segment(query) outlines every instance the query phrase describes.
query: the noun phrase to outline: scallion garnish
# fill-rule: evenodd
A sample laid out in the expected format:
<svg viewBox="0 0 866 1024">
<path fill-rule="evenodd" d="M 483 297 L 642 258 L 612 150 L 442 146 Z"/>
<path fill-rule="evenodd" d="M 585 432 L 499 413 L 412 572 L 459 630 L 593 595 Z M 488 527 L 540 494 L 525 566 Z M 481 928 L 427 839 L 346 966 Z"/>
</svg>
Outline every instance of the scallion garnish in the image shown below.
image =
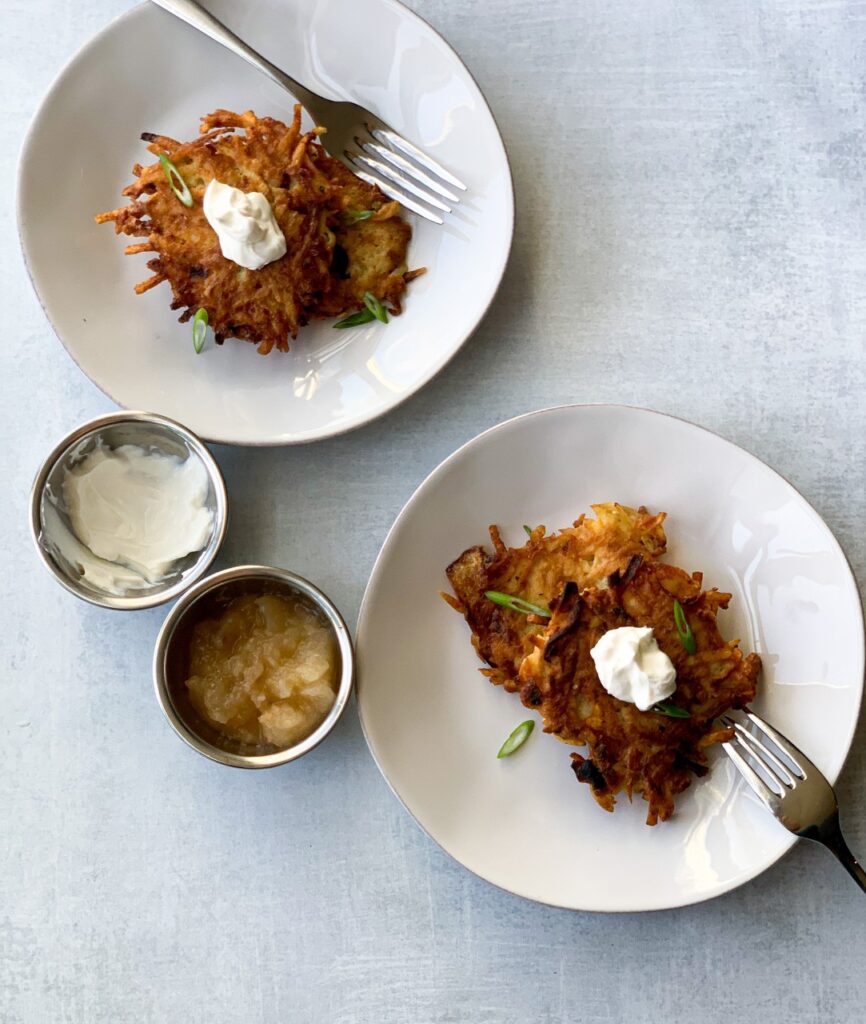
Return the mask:
<svg viewBox="0 0 866 1024">
<path fill-rule="evenodd" d="M 165 154 L 160 154 L 159 160 L 171 188 L 174 193 L 184 206 L 189 207 L 193 207 L 193 198 L 187 185 L 176 166 Z"/>
<path fill-rule="evenodd" d="M 192 328 L 194 350 L 197 354 L 201 353 L 204 345 L 209 318 L 207 310 L 203 308 L 199 308 L 193 319 L 193 330 Z"/>
<path fill-rule="evenodd" d="M 530 536 L 532 535 L 532 528 L 525 524 L 524 523 L 523 528 L 527 535 Z"/>
<path fill-rule="evenodd" d="M 340 329 L 349 328 L 372 322 L 375 318 L 371 310 L 365 309 L 352 314 L 333 324 L 333 328 Z"/>
<path fill-rule="evenodd" d="M 343 219 L 346 224 L 351 225 L 366 220 L 373 216 L 376 211 L 369 209 L 365 210 L 346 210 L 343 214 Z"/>
<path fill-rule="evenodd" d="M 341 329 L 349 328 L 369 323 L 376 319 L 385 324 L 389 322 L 388 315 L 381 301 L 368 291 L 363 298 L 365 309 L 359 311 L 344 318 L 333 325 L 334 328 Z"/>
<path fill-rule="evenodd" d="M 672 718 L 686 719 L 691 717 L 690 712 L 668 702 L 659 702 L 652 706 L 652 711 Z"/>
<path fill-rule="evenodd" d="M 676 628 L 683 647 L 690 655 L 694 655 L 697 649 L 696 640 L 687 620 L 682 606 L 678 600 L 674 599 L 673 605 L 674 609 L 674 616 Z"/>
<path fill-rule="evenodd" d="M 514 729 L 502 745 L 497 755 L 499 759 L 509 756 L 522 746 L 532 732 L 534 727 L 534 720 L 527 720 Z"/>
<path fill-rule="evenodd" d="M 528 615 L 532 614 L 547 618 L 551 618 L 551 612 L 547 609 L 527 601 L 519 597 L 491 590 L 485 592 L 485 596 L 490 600 L 496 604 L 522 614 Z"/>
<path fill-rule="evenodd" d="M 363 299 L 365 306 L 376 319 L 385 324 L 389 322 L 388 315 L 381 301 L 369 291 L 364 294 Z"/>
</svg>

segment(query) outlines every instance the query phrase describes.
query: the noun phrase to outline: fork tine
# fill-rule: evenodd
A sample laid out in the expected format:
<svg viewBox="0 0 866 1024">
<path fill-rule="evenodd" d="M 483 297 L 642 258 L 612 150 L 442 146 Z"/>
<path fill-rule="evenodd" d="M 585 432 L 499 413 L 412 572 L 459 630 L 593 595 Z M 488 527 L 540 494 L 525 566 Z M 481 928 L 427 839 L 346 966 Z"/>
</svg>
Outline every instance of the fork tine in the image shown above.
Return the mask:
<svg viewBox="0 0 866 1024">
<path fill-rule="evenodd" d="M 743 746 L 747 748 L 754 758 L 763 762 L 765 768 L 769 771 L 771 766 L 775 769 L 773 773 L 786 788 L 793 788 L 796 784 L 796 780 L 786 765 L 756 736 L 751 733 L 740 723 L 726 716 L 722 720 L 724 724 L 733 727 Z"/>
<path fill-rule="evenodd" d="M 379 188 L 388 196 L 427 220 L 440 225 L 444 224 L 444 220 L 432 211 L 427 209 L 413 199 L 388 180 L 379 178 L 363 170 L 357 165 L 353 170 L 356 175 L 366 182 Z"/>
<path fill-rule="evenodd" d="M 816 768 L 794 744 L 776 731 L 767 723 L 749 709 L 744 709 L 747 716 L 758 729 L 769 737 L 780 751 L 789 758 L 794 767 L 795 774 L 798 774 L 801 779 L 805 779 L 809 770 L 817 772 Z"/>
<path fill-rule="evenodd" d="M 406 154 L 427 170 L 438 176 L 444 181 L 463 191 L 467 191 L 467 186 L 428 155 L 390 129 L 368 127 L 371 135 L 379 141 L 386 143 Z"/>
<path fill-rule="evenodd" d="M 722 716 L 723 725 L 735 728 L 733 739 L 722 744 L 726 753 L 735 764 L 749 786 L 774 817 L 794 835 L 823 844 L 835 855 L 862 890 L 866 893 L 866 873 L 848 847 L 840 830 L 838 803 L 831 784 L 798 748 L 748 709 L 744 707 L 745 714 L 758 731 L 757 735 L 727 715 Z M 802 773 L 799 780 L 786 788 L 780 778 L 769 768 L 768 760 L 778 768 L 782 764 L 762 742 L 765 737 L 775 744 L 780 754 L 796 765 L 795 771 Z M 780 786 L 782 793 L 773 793 L 772 785 Z M 792 779 L 788 767 L 784 766 L 785 775 Z M 746 760 L 750 757 L 755 767 Z M 764 778 L 755 768 L 759 768 Z"/>
<path fill-rule="evenodd" d="M 733 740 L 722 744 L 726 751 L 749 786 L 771 813 L 776 814 L 780 798 L 755 771 L 748 762 L 739 752 L 736 748 Z"/>
<path fill-rule="evenodd" d="M 397 153 L 377 143 L 369 143 L 356 138 L 355 143 L 367 153 L 371 153 L 383 158 L 407 174 L 409 178 L 421 183 L 434 193 L 456 204 L 461 200 L 455 194 Z"/>
<path fill-rule="evenodd" d="M 422 189 L 398 170 L 368 155 L 361 155 L 347 151 L 346 155 L 356 163 L 369 171 L 385 177 L 427 204 L 446 213 L 451 213 L 451 208 L 434 196 Z"/>
<path fill-rule="evenodd" d="M 751 758 L 751 764 L 756 773 L 765 783 L 772 792 L 781 800 L 789 791 L 761 757 L 739 736 L 735 736 L 733 743 L 747 758 Z"/>
</svg>

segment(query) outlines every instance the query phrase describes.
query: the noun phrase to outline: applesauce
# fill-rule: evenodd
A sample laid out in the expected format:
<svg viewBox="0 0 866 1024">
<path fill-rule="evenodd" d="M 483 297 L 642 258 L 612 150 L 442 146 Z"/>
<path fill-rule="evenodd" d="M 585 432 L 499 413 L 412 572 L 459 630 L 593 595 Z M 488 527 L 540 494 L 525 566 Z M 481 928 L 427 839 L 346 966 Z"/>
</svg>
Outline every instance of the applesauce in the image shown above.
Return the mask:
<svg viewBox="0 0 866 1024">
<path fill-rule="evenodd" d="M 324 719 L 336 700 L 335 679 L 338 657 L 334 635 L 323 616 L 302 599 L 274 594 L 236 596 L 219 615 L 197 623 L 192 630 L 189 652 L 189 676 L 185 682 L 193 708 L 226 739 L 263 748 L 288 748 L 308 736 Z"/>
</svg>

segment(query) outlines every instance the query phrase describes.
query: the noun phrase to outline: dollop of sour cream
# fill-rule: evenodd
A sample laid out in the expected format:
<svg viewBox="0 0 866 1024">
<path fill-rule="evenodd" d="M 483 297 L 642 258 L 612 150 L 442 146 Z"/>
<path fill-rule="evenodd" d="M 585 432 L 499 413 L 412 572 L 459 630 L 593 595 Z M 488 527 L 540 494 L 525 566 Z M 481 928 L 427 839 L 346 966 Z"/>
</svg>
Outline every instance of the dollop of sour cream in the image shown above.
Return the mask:
<svg viewBox="0 0 866 1024">
<path fill-rule="evenodd" d="M 67 472 L 61 488 L 75 542 L 68 550 L 85 575 L 96 586 L 117 594 L 160 582 L 171 573 L 180 559 L 205 547 L 213 529 L 213 513 L 207 507 L 208 477 L 205 467 L 196 457 L 186 459 L 133 445 L 123 445 L 116 448 L 97 447 Z"/>
<path fill-rule="evenodd" d="M 276 220 L 272 207 L 264 194 L 259 192 L 246 192 L 213 179 L 208 185 L 204 194 L 203 209 L 206 219 L 218 236 L 222 255 L 226 258 L 247 269 L 256 270 L 283 256 L 287 249 L 285 237 Z"/>
<path fill-rule="evenodd" d="M 620 627 L 606 632 L 590 651 L 600 681 L 607 692 L 618 699 L 633 703 L 642 711 L 648 710 L 655 704 L 672 695 L 676 688 L 676 671 L 671 660 L 659 647 L 651 627 Z"/>
</svg>

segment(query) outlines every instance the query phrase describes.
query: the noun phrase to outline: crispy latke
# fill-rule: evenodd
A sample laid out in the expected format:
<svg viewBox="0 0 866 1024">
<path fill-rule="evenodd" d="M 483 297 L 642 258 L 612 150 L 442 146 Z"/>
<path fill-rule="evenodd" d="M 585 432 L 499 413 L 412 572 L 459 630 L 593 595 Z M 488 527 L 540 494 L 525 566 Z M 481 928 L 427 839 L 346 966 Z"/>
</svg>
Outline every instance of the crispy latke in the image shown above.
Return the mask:
<svg viewBox="0 0 866 1024">
<path fill-rule="evenodd" d="M 497 553 L 493 558 L 481 548 L 471 548 L 446 570 L 458 599 L 442 595 L 467 617 L 476 651 L 491 666 L 481 672 L 510 691 L 518 691 L 525 706 L 541 713 L 544 729 L 566 743 L 588 747 L 587 755 L 572 753 L 572 766 L 579 781 L 587 783 L 600 806 L 612 812 L 616 793 L 639 794 L 648 802 L 647 825 L 668 819 L 674 811 L 674 797 L 707 771 L 706 747 L 730 737 L 730 731 L 714 723 L 718 715 L 752 701 L 761 664 L 757 654 L 743 655 L 736 641 L 724 642 L 715 621 L 719 610 L 726 607 L 731 595 L 701 588 L 702 577 L 658 561 L 666 542 L 661 522 L 665 518 L 615 505 L 594 506 L 598 520 L 579 519 L 573 528 L 547 537 L 539 527 L 523 548 L 504 549 L 495 527 L 490 527 Z M 607 630 L 629 625 L 651 626 L 660 648 L 670 657 L 677 671 L 677 688 L 671 701 L 691 717 L 671 718 L 610 696 L 600 682 L 589 651 Z M 552 617 L 526 616 L 499 606 L 484 597 L 485 590 L 499 590 L 551 608 Z M 697 653 L 689 655 L 678 636 L 673 611 L 674 598 L 681 602 L 695 639 Z M 580 555 L 575 559 L 575 532 L 580 536 Z"/>
<path fill-rule="evenodd" d="M 575 581 L 581 589 L 596 584 L 617 570 L 625 570 L 633 554 L 655 559 L 665 551 L 664 514 L 652 516 L 643 508 L 636 510 L 615 503 L 592 505 L 596 519 L 582 515 L 572 526 L 554 534 L 546 534 L 544 526 L 536 527 L 523 547 L 507 548 L 502 541 L 497 526 L 489 527 L 494 551 L 492 555 L 482 546 L 471 547 L 447 567 L 446 573 L 457 600 L 443 593 L 443 597 L 465 616 L 472 631 L 472 641 L 480 658 L 490 665 L 483 671 L 493 682 L 513 692 L 518 689 L 517 674 L 524 657 L 532 650 L 531 637 L 545 630 L 546 620 L 523 616 L 495 604 L 483 596 L 488 589 L 520 596 L 534 604 L 546 606 L 556 599 L 569 579 Z"/>
<path fill-rule="evenodd" d="M 153 275 L 135 287 L 139 294 L 167 280 L 173 292 L 172 309 L 182 309 L 181 322 L 188 320 L 200 307 L 206 309 L 218 343 L 232 336 L 257 343 L 259 353 L 288 349 L 288 339 L 312 319 L 331 317 L 362 308 L 364 292 L 372 292 L 395 316 L 401 312 L 401 300 L 408 281 L 419 272 L 407 273 L 406 255 L 412 229 L 399 215 L 401 207 L 328 155 L 316 140 L 324 128 L 301 133 L 301 107 L 296 105 L 292 124 L 219 109 L 202 119 L 200 137 L 188 143 L 149 133 L 141 135 L 151 153 L 168 155 L 193 195 L 193 207 L 185 207 L 173 192 L 160 163 L 132 167 L 137 180 L 123 190 L 129 205 L 96 216 L 97 223 L 114 221 L 116 232 L 147 239 L 126 247 L 125 254 L 154 253 L 146 265 Z M 203 214 L 202 199 L 207 186 L 213 178 L 245 191 L 265 194 L 288 244 L 286 255 L 257 270 L 247 270 L 222 256 L 219 240 Z M 374 211 L 367 219 L 354 220 L 353 213 Z"/>
</svg>

